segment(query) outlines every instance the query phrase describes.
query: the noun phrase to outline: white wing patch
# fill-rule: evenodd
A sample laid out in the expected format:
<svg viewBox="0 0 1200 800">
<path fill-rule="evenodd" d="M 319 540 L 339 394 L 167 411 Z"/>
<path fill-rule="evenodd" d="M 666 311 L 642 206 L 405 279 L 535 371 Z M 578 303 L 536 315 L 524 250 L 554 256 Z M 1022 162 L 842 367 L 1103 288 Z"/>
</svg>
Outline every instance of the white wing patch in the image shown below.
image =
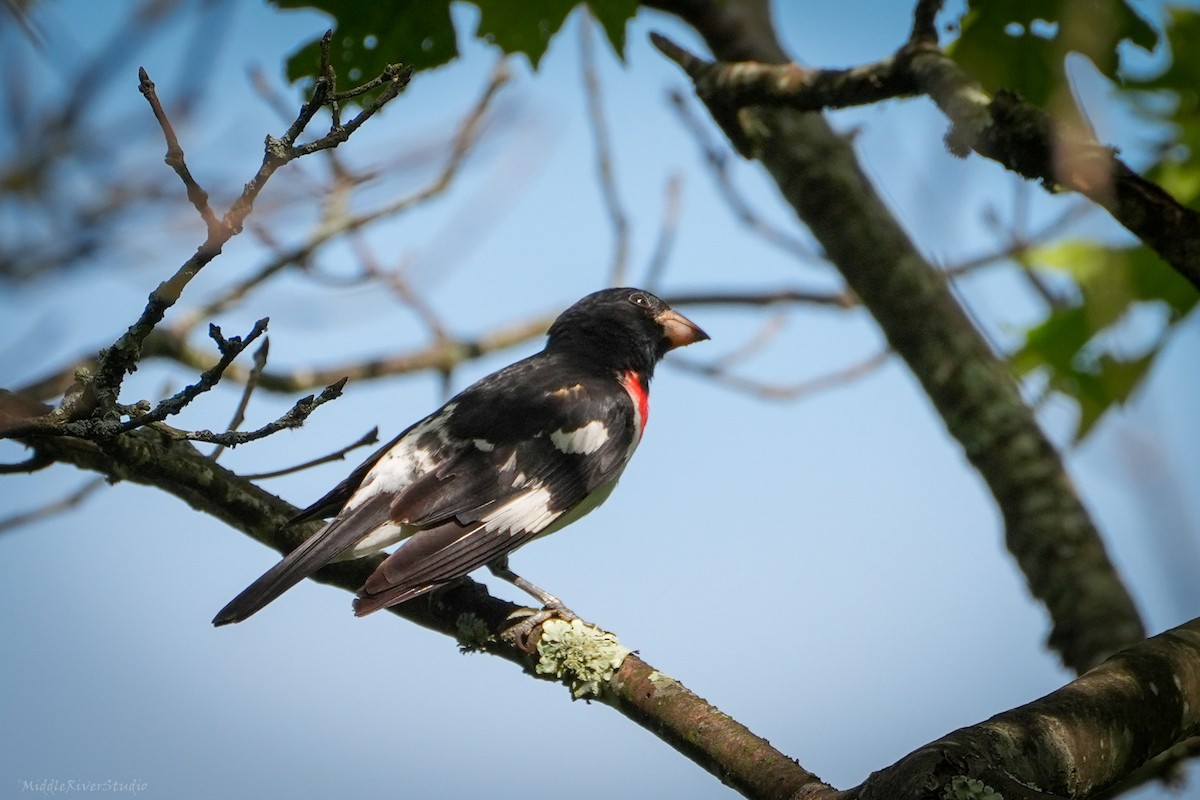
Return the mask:
<svg viewBox="0 0 1200 800">
<path fill-rule="evenodd" d="M 485 439 L 478 438 L 473 440 L 474 447 L 483 452 L 491 452 L 496 448 L 496 444 Z"/>
<path fill-rule="evenodd" d="M 346 503 L 344 510 L 352 510 L 370 498 L 381 493 L 396 493 L 437 465 L 436 456 L 449 440 L 445 422 L 456 406 L 450 404 L 443 408 L 441 412 L 427 418 L 412 428 L 401 440 L 379 459 L 367 474 L 358 488 Z M 434 436 L 434 441 L 430 442 L 429 435 Z"/>
<path fill-rule="evenodd" d="M 537 486 L 517 496 L 481 519 L 488 529 L 499 532 L 516 533 L 526 531 L 539 531 L 552 523 L 562 512 L 551 509 L 551 491 L 544 486 Z"/>
<path fill-rule="evenodd" d="M 550 434 L 550 440 L 557 449 L 565 453 L 590 455 L 600 449 L 609 439 L 609 430 L 601 420 L 593 420 L 582 427 L 569 431 L 561 429 L 555 431 Z"/>
</svg>

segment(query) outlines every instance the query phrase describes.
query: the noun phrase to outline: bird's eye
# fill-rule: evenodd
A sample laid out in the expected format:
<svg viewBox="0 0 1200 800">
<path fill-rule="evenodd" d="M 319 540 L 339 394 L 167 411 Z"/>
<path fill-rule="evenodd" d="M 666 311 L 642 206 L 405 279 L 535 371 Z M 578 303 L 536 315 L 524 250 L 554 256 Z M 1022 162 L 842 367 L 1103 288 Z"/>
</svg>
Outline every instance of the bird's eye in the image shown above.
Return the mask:
<svg viewBox="0 0 1200 800">
<path fill-rule="evenodd" d="M 632 294 L 629 299 L 634 304 L 643 307 L 647 307 L 650 305 L 649 301 L 645 295 L 640 293 Z"/>
</svg>

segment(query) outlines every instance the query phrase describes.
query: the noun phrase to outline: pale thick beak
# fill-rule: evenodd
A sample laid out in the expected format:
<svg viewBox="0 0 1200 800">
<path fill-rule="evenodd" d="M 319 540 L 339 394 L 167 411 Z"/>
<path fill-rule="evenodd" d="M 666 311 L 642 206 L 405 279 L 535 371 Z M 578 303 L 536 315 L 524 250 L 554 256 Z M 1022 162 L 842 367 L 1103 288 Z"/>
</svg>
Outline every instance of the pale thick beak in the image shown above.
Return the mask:
<svg viewBox="0 0 1200 800">
<path fill-rule="evenodd" d="M 671 349 L 686 346 L 710 338 L 700 327 L 673 309 L 668 309 L 657 315 L 656 320 L 662 327 Z"/>
</svg>

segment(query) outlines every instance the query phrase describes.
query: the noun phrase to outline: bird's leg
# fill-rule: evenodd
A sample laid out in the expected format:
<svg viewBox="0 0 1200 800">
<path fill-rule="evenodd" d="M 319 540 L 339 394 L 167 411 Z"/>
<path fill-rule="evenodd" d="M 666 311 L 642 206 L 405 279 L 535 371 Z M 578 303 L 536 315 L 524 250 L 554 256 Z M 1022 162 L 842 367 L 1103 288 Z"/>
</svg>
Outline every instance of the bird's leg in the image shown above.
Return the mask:
<svg viewBox="0 0 1200 800">
<path fill-rule="evenodd" d="M 507 556 L 504 556 L 487 565 L 492 574 L 516 586 L 539 600 L 543 605 L 542 610 L 520 609 L 510 614 L 510 619 L 521 617 L 522 619 L 504 632 L 505 638 L 509 638 L 522 650 L 529 651 L 528 639 L 534 630 L 550 619 L 557 617 L 569 623 L 580 618 L 563 604 L 561 600 L 516 574 L 508 566 Z"/>
</svg>

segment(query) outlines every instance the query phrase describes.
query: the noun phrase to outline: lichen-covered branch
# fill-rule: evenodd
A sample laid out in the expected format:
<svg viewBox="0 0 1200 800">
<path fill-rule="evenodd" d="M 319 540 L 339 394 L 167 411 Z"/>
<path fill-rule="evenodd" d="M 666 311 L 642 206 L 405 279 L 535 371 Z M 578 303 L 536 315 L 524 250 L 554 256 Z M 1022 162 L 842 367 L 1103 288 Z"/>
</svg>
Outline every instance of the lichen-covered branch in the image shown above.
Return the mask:
<svg viewBox="0 0 1200 800">
<path fill-rule="evenodd" d="M 848 142 L 834 133 L 819 115 L 786 108 L 743 108 L 735 119 L 753 152 L 885 333 L 891 348 L 907 362 L 966 455 L 987 482 L 1003 514 L 1008 546 L 1027 578 L 1031 590 L 1046 606 L 1052 619 L 1050 642 L 1068 666 L 1080 672 L 1145 637 L 1140 618 L 1057 454 L 1023 400 L 1006 366 L 990 349 L 950 292 L 944 278 L 923 258 L 863 174 Z M 719 60 L 788 63 L 771 27 L 766 4 L 761 0 L 655 0 L 653 6 L 676 13 L 698 30 Z"/>
<path fill-rule="evenodd" d="M 851 790 L 840 793 L 678 683 L 632 654 L 599 672 L 603 680 L 589 691 L 748 797 L 777 800 L 799 797 L 822 800 L 943 797 L 944 786 L 970 778 L 1001 792 L 1005 798 L 1068 796 L 1082 800 L 1103 793 L 1157 754 L 1200 732 L 1200 619 L 1127 650 L 1047 697 L 950 734 L 925 746 Z M 146 427 L 99 443 L 65 437 L 28 441 L 44 456 L 117 480 L 129 480 L 161 489 L 277 550 L 288 551 L 313 532 L 315 525 L 280 527 L 298 509 L 213 462 L 188 443 L 169 439 Z M 561 682 L 579 691 L 577 668 L 544 669 L 550 650 L 531 655 L 510 646 L 498 635 L 517 606 L 491 596 L 482 585 L 468 580 L 389 610 L 400 616 L 457 639 L 464 648 L 491 653 L 518 665 L 535 677 L 557 673 Z M 327 566 L 315 579 L 353 592 L 374 568 L 380 556 Z M 26 413 L 33 406 L 0 404 L 0 420 Z"/>
<path fill-rule="evenodd" d="M 320 524 L 282 527 L 299 510 L 219 465 L 196 450 L 190 443 L 170 440 L 152 429 L 139 429 L 100 443 L 65 437 L 30 440 L 26 443 L 52 459 L 107 476 L 111 480 L 129 480 L 167 491 L 197 509 L 284 553 L 296 546 Z M 782 798 L 805 786 L 821 786 L 814 776 L 665 674 L 658 672 L 635 655 L 629 655 L 597 691 L 596 696 L 750 797 Z M 547 675 L 533 672 L 538 659 L 504 642 L 499 632 L 512 622 L 507 618 L 518 606 L 491 596 L 483 585 L 466 578 L 455 586 L 388 609 L 397 615 L 457 639 L 467 649 L 489 653 L 515 663 L 535 677 Z M 377 556 L 325 566 L 314 579 L 355 592 L 383 557 Z M 570 687 L 574 684 L 574 673 L 564 673 L 560 681 Z"/>
</svg>

